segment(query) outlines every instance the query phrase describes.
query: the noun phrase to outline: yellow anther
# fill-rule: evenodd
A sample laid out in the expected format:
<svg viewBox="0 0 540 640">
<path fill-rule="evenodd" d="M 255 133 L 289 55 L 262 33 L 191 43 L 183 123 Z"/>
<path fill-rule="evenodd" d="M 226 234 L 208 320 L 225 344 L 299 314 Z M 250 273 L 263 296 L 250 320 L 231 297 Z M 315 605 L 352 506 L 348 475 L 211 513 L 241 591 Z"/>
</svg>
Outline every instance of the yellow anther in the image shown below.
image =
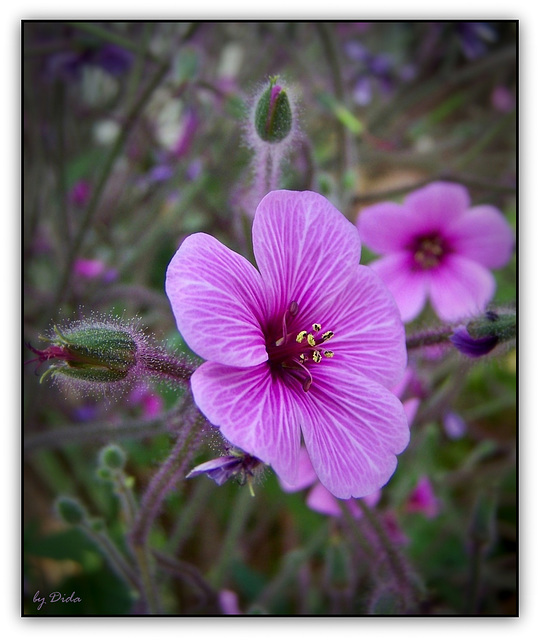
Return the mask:
<svg viewBox="0 0 540 640">
<path fill-rule="evenodd" d="M 334 352 L 330 350 L 325 350 L 323 353 L 325 357 L 329 357 L 330 358 L 334 356 Z"/>
<path fill-rule="evenodd" d="M 313 347 L 314 346 L 316 345 L 316 342 L 314 337 L 311 333 L 307 335 L 307 340 L 309 345 Z"/>
<path fill-rule="evenodd" d="M 334 336 L 334 332 L 330 331 L 326 331 L 322 336 L 322 340 L 325 341 L 329 340 L 330 339 Z"/>
<path fill-rule="evenodd" d="M 319 363 L 322 359 L 321 353 L 317 350 L 313 352 L 313 360 L 315 363 Z"/>
<path fill-rule="evenodd" d="M 300 361 L 303 362 L 307 360 L 307 356 L 303 353 L 301 353 L 299 357 Z"/>
<path fill-rule="evenodd" d="M 307 331 L 302 331 L 297 335 L 296 340 L 299 344 L 300 343 L 305 339 L 307 335 Z"/>
<path fill-rule="evenodd" d="M 321 330 L 321 325 L 317 323 L 314 323 L 312 326 L 314 332 L 317 332 Z"/>
</svg>

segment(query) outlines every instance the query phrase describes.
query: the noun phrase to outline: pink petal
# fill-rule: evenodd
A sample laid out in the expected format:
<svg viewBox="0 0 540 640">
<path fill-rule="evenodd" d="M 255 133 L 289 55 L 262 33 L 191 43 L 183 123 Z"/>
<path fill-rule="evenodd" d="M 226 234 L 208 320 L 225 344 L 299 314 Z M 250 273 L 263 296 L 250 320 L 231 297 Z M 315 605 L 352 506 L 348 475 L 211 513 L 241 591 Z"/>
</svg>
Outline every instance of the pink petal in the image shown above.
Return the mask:
<svg viewBox="0 0 540 640">
<path fill-rule="evenodd" d="M 359 265 L 354 270 L 344 291 L 336 299 L 330 299 L 326 309 L 321 310 L 319 322 L 323 323 L 323 330 L 333 330 L 334 336 L 326 345 L 335 353 L 333 361 L 346 368 L 363 373 L 367 377 L 389 387 L 397 383 L 403 375 L 407 360 L 405 344 L 405 330 L 395 301 L 379 276 L 370 268 Z"/>
<path fill-rule="evenodd" d="M 425 272 L 413 270 L 411 266 L 411 256 L 407 251 L 389 255 L 373 262 L 369 265 L 381 278 L 392 294 L 400 311 L 403 322 L 408 322 L 414 319 L 422 310 L 426 302 L 428 289 L 428 279 Z"/>
<path fill-rule="evenodd" d="M 302 490 L 313 484 L 317 480 L 317 476 L 314 470 L 307 451 L 305 447 L 301 447 L 299 453 L 298 466 L 298 470 L 295 483 L 291 484 L 285 482 L 282 478 L 278 477 L 281 487 L 286 492 L 294 492 Z"/>
<path fill-rule="evenodd" d="M 409 212 L 404 206 L 391 202 L 383 202 L 365 208 L 360 212 L 357 222 L 358 229 L 362 243 L 374 252 L 385 254 L 402 250 L 408 245 L 415 232 Z"/>
<path fill-rule="evenodd" d="M 167 270 L 165 287 L 181 334 L 191 349 L 204 359 L 237 366 L 251 366 L 265 361 L 268 357 L 265 346 L 265 340 L 261 326 L 265 311 L 260 274 L 247 260 L 207 234 L 197 233 L 186 238 L 171 261 Z"/>
<path fill-rule="evenodd" d="M 403 407 L 397 398 L 383 386 L 369 380 L 359 373 L 355 375 L 339 366 L 334 366 L 333 359 L 321 365 L 308 392 L 297 396 L 302 407 L 299 416 L 305 444 L 318 477 L 325 487 L 338 498 L 360 497 L 372 494 L 386 483 L 394 472 L 397 462 L 396 457 L 408 444 L 410 434 Z"/>
<path fill-rule="evenodd" d="M 512 254 L 514 243 L 514 238 L 512 230 L 500 211 L 490 205 L 481 205 L 473 208 L 453 223 L 446 233 L 455 252 L 488 268 L 500 268 L 507 264 Z"/>
<path fill-rule="evenodd" d="M 420 399 L 415 397 L 407 399 L 403 403 L 404 411 L 410 428 L 411 424 L 412 425 L 420 404 Z"/>
<path fill-rule="evenodd" d="M 293 485 L 296 481 L 300 443 L 299 417 L 295 391 L 287 386 L 281 379 L 272 375 L 270 367 L 265 363 L 249 368 L 228 367 L 214 362 L 206 362 L 199 367 L 191 378 L 191 387 L 196 404 L 211 423 L 219 428 L 227 440 L 247 453 L 271 465 L 279 476 L 287 483 Z M 304 393 L 300 387 L 299 393 Z"/>
<path fill-rule="evenodd" d="M 306 504 L 314 511 L 330 516 L 339 517 L 342 515 L 342 511 L 338 501 L 321 483 L 317 483 L 309 493 L 306 500 Z"/>
<path fill-rule="evenodd" d="M 460 320 L 481 313 L 494 295 L 496 285 L 494 277 L 487 269 L 475 262 L 457 255 L 449 255 L 439 268 L 430 272 L 429 294 L 434 310 L 442 320 L 450 322 Z"/>
<path fill-rule="evenodd" d="M 404 205 L 414 218 L 415 234 L 420 235 L 445 229 L 452 221 L 456 220 L 466 212 L 470 202 L 468 192 L 462 185 L 445 182 L 434 182 L 409 194 L 404 201 Z"/>
<path fill-rule="evenodd" d="M 265 196 L 258 206 L 253 223 L 253 247 L 256 260 L 271 300 L 270 318 L 282 313 L 293 301 L 297 302 L 303 319 L 315 316 L 321 300 L 327 299 L 328 295 L 338 293 L 344 286 L 344 275 L 360 260 L 360 240 L 356 228 L 324 197 L 312 192 L 274 191 Z"/>
</svg>

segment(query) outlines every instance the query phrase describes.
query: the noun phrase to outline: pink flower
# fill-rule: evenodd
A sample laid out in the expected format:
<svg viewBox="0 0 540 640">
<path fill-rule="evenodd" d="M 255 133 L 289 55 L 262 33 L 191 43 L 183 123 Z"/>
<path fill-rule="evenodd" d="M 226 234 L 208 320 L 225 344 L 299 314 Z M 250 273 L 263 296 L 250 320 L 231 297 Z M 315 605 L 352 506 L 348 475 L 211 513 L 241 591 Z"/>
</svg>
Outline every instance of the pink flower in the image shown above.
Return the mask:
<svg viewBox="0 0 540 640">
<path fill-rule="evenodd" d="M 165 287 L 181 334 L 192 350 L 206 360 L 190 378 L 196 405 L 233 445 L 269 464 L 285 482 L 295 483 L 302 437 L 319 481 L 338 498 L 367 496 L 386 483 L 396 468 L 396 455 L 408 445 L 409 431 L 402 404 L 388 389 L 402 377 L 406 361 L 404 331 L 395 302 L 372 269 L 359 265 L 360 241 L 354 226 L 322 196 L 311 192 L 274 191 L 260 202 L 253 221 L 253 250 L 259 269 L 209 235 L 200 232 L 186 238 L 169 264 Z"/>
<path fill-rule="evenodd" d="M 411 512 L 422 513 L 429 519 L 434 518 L 439 512 L 439 503 L 435 495 L 431 484 L 427 476 L 422 476 L 419 480 L 415 488 L 409 496 L 406 506 L 407 511 Z"/>
<path fill-rule="evenodd" d="M 444 321 L 452 321 L 481 312 L 494 295 L 496 284 L 490 269 L 503 267 L 511 257 L 514 242 L 512 230 L 499 210 L 487 204 L 471 207 L 467 190 L 459 184 L 436 182 L 409 194 L 401 205 L 389 201 L 365 208 L 359 216 L 358 227 L 362 240 L 369 248 L 384 256 L 370 265 L 381 277 L 395 297 L 404 322 L 412 321 L 421 311 L 428 297 L 437 315 Z"/>
<path fill-rule="evenodd" d="M 99 259 L 86 259 L 80 258 L 75 260 L 73 268 L 76 275 L 89 279 L 93 279 L 103 275 L 106 269 L 106 265 Z"/>
<path fill-rule="evenodd" d="M 236 593 L 230 590 L 221 590 L 218 595 L 219 603 L 223 614 L 228 615 L 241 615 L 241 612 L 239 608 L 238 597 Z"/>
<path fill-rule="evenodd" d="M 91 193 L 92 188 L 89 182 L 85 180 L 81 179 L 76 182 L 72 188 L 69 195 L 71 202 L 76 205 L 80 207 L 84 207 L 88 203 Z"/>
</svg>

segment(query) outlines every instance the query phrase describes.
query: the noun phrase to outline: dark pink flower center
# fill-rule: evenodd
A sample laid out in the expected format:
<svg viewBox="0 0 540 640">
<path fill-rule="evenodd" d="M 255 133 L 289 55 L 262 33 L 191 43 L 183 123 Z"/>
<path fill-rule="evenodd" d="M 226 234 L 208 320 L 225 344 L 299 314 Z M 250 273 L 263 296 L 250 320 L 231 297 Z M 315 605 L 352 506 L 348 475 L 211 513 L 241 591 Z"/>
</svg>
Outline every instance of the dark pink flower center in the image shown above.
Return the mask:
<svg viewBox="0 0 540 640">
<path fill-rule="evenodd" d="M 308 391 L 313 381 L 312 374 L 310 370 L 312 366 L 321 363 L 324 357 L 329 358 L 334 357 L 334 352 L 324 348 L 325 343 L 335 335 L 332 331 L 324 331 L 320 323 L 313 323 L 310 327 L 299 330 L 291 330 L 291 323 L 298 312 L 298 306 L 296 302 L 292 302 L 282 318 L 281 334 L 270 336 L 266 343 L 266 348 L 269 358 L 270 367 L 280 370 L 285 370 L 301 381 L 304 391 Z"/>
<path fill-rule="evenodd" d="M 447 252 L 447 248 L 442 238 L 437 234 L 432 234 L 420 237 L 414 240 L 411 246 L 414 261 L 416 268 L 424 270 L 429 270 L 438 266 L 441 262 Z"/>
</svg>

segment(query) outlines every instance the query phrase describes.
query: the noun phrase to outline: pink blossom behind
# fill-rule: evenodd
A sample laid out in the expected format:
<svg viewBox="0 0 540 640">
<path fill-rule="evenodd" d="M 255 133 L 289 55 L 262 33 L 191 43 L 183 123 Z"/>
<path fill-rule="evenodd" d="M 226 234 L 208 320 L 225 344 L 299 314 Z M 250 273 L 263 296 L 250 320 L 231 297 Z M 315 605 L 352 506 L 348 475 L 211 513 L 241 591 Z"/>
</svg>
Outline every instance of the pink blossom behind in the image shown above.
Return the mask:
<svg viewBox="0 0 540 640">
<path fill-rule="evenodd" d="M 428 299 L 439 318 L 444 321 L 454 321 L 482 312 L 495 293 L 496 283 L 490 270 L 505 266 L 511 257 L 514 241 L 512 230 L 499 210 L 489 205 L 470 206 L 469 194 L 462 185 L 444 182 L 435 182 L 409 194 L 401 205 L 391 202 L 384 202 L 370 206 L 361 211 L 357 224 L 362 241 L 373 251 L 383 256 L 369 265 L 383 280 L 395 297 L 404 322 L 412 321 L 419 315 Z"/>
</svg>

